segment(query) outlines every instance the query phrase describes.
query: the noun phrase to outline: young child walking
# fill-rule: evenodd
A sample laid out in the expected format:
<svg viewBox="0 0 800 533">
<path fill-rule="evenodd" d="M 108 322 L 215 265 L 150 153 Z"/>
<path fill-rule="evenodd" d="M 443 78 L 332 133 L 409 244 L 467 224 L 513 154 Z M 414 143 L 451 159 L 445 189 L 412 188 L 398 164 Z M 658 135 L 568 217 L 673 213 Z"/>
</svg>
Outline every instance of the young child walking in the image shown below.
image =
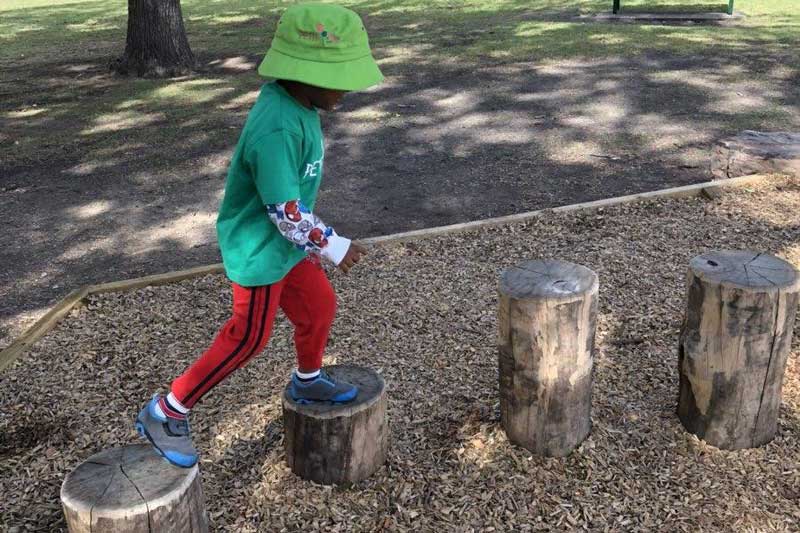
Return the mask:
<svg viewBox="0 0 800 533">
<path fill-rule="evenodd" d="M 136 427 L 169 462 L 182 467 L 192 467 L 199 459 L 191 438 L 187 415 L 201 398 L 233 372 L 262 351 L 268 341 L 276 312 L 280 307 L 293 325 L 298 364 L 290 379 L 289 393 L 296 402 L 350 402 L 358 395 L 355 385 L 336 381 L 321 370 L 323 353 L 336 309 L 336 299 L 320 260 L 331 262 L 346 273 L 366 253 L 362 247 L 339 235 L 312 212 L 324 170 L 324 143 L 317 109 L 332 111 L 346 92 L 365 89 L 382 81 L 382 75 L 370 51 L 367 34 L 359 15 L 347 9 L 329 4 L 299 4 L 288 8 L 278 23 L 272 43 L 257 72 L 276 81 L 266 83 L 249 114 L 231 161 L 217 223 L 218 239 L 226 274 L 232 283 L 234 311 L 209 348 L 173 382 L 168 396 L 156 394 L 137 416 Z"/>
</svg>

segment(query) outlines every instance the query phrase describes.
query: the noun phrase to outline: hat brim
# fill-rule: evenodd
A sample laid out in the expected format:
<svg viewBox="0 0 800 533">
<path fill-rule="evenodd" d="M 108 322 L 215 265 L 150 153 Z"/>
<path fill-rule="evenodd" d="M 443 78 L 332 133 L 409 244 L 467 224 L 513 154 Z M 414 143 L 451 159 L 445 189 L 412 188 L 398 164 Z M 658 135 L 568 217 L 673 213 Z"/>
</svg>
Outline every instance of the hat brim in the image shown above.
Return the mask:
<svg viewBox="0 0 800 533">
<path fill-rule="evenodd" d="M 325 63 L 295 58 L 270 48 L 265 56 L 258 69 L 258 73 L 263 77 L 296 81 L 323 88 L 348 91 L 355 91 L 362 90 L 382 82 L 384 78 L 374 58 L 369 54 L 358 59 L 343 62 Z"/>
</svg>

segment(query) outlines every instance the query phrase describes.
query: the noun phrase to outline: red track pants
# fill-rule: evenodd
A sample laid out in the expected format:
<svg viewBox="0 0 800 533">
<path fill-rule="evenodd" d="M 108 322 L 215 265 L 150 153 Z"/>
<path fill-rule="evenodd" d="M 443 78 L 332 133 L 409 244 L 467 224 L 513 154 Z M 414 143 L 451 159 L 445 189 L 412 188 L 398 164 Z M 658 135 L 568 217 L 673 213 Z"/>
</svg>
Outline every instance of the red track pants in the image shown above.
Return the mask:
<svg viewBox="0 0 800 533">
<path fill-rule="evenodd" d="M 336 312 L 336 297 L 324 271 L 316 258 L 311 256 L 294 267 L 285 278 L 270 286 L 243 287 L 233 283 L 233 315 L 218 333 L 211 347 L 172 383 L 172 393 L 186 408 L 190 408 L 211 389 L 235 370 L 243 366 L 253 357 L 261 352 L 267 344 L 278 307 L 282 309 L 295 328 L 294 339 L 297 352 L 298 367 L 306 373 L 320 368 L 330 328 Z"/>
</svg>

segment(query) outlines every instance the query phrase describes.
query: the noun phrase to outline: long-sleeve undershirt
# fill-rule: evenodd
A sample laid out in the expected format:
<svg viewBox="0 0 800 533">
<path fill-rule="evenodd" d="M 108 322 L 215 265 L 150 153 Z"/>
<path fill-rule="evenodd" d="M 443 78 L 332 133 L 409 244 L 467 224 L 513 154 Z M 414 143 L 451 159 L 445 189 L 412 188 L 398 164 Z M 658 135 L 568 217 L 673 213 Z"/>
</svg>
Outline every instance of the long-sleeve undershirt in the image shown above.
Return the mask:
<svg viewBox="0 0 800 533">
<path fill-rule="evenodd" d="M 335 265 L 339 265 L 349 249 L 351 240 L 337 235 L 333 228 L 327 225 L 298 200 L 277 204 L 270 204 L 266 206 L 267 212 L 270 219 L 277 227 L 282 235 L 299 249 L 316 254 L 326 259 Z"/>
</svg>

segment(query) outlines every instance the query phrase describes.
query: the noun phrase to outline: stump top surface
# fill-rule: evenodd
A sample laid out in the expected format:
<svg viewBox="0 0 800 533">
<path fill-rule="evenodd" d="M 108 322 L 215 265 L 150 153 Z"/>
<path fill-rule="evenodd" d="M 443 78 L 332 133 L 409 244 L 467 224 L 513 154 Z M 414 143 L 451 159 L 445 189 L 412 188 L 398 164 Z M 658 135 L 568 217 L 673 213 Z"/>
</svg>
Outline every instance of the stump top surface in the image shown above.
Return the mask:
<svg viewBox="0 0 800 533">
<path fill-rule="evenodd" d="M 351 365 L 333 365 L 324 369 L 332 378 L 348 382 L 358 387 L 358 395 L 353 401 L 345 404 L 337 404 L 321 403 L 304 405 L 297 403 L 289 396 L 288 385 L 283 394 L 283 402 L 284 408 L 290 409 L 304 415 L 319 418 L 330 418 L 350 416 L 374 404 L 383 394 L 385 387 L 384 379 L 372 369 Z"/>
<path fill-rule="evenodd" d="M 795 159 L 800 158 L 800 133 L 788 132 L 762 132 L 750 130 L 746 130 L 731 139 L 722 142 L 723 144 L 733 149 L 768 157 L 773 157 L 791 159 Z"/>
<path fill-rule="evenodd" d="M 592 291 L 596 291 L 598 286 L 598 278 L 596 273 L 584 266 L 564 261 L 547 259 L 527 261 L 506 269 L 501 275 L 500 288 L 501 292 L 513 298 L 534 298 L 557 299 L 571 298 Z"/>
<path fill-rule="evenodd" d="M 181 490 L 191 483 L 198 472 L 197 466 L 189 469 L 175 467 L 158 455 L 149 444 L 140 444 L 106 450 L 90 457 L 66 476 L 61 489 L 61 500 L 69 503 L 72 508 L 91 509 L 93 513 L 109 514 L 115 511 L 130 511 L 137 506 L 155 502 L 159 499 Z"/>
<path fill-rule="evenodd" d="M 707 282 L 724 285 L 763 290 L 786 288 L 796 285 L 798 281 L 798 272 L 791 264 L 781 259 L 769 254 L 750 251 L 712 251 L 693 258 L 690 263 L 690 267 L 694 274 Z"/>
</svg>

